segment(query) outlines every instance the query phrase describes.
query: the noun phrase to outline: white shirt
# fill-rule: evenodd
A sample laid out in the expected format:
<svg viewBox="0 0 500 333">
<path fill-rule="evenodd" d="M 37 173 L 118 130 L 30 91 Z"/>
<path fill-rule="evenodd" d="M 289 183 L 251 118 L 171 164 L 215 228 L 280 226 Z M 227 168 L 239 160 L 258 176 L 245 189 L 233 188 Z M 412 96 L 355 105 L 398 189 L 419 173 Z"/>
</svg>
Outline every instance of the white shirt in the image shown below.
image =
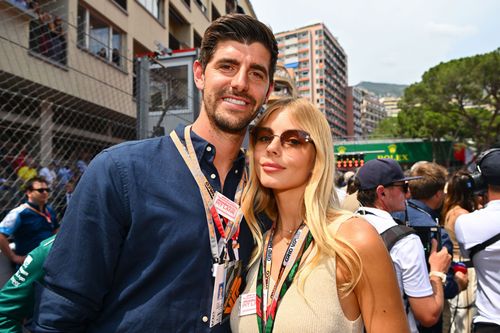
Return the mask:
<svg viewBox="0 0 500 333">
<path fill-rule="evenodd" d="M 415 234 L 411 234 L 397 241 L 392 248 L 389 253 L 393 262 L 403 301 L 404 299 L 403 294 L 412 297 L 424 297 L 433 295 L 433 292 L 428 275 L 423 245 L 419 237 Z M 379 209 L 368 207 L 361 207 L 358 211 L 369 223 L 375 227 L 380 234 L 397 224 L 389 213 Z M 416 321 L 410 308 L 408 315 L 408 320 L 411 332 L 416 333 L 418 332 Z M 363 216 L 363 211 L 369 212 Z M 408 301 L 404 301 L 405 308 Z"/>
<path fill-rule="evenodd" d="M 476 254 L 473 261 L 476 272 L 478 286 L 477 290 L 476 303 L 478 311 L 478 315 L 474 318 L 474 322 L 481 322 L 494 323 L 500 325 L 500 241 L 497 241 Z M 457 219 L 455 226 L 456 237 L 463 255 L 468 257 L 469 249 L 478 244 L 479 244 L 500 233 L 500 200 L 495 200 L 488 203 L 485 208 L 473 212 L 468 214 L 460 215 Z"/>
</svg>

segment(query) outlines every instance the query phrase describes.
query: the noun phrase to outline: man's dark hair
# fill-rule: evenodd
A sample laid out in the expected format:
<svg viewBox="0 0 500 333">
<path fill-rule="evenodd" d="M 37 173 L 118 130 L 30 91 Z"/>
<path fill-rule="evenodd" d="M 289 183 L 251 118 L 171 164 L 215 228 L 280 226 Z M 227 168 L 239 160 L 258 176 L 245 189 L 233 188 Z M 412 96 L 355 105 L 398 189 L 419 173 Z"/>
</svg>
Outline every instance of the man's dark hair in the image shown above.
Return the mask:
<svg viewBox="0 0 500 333">
<path fill-rule="evenodd" d="M 45 178 L 45 177 L 40 176 L 36 176 L 28 180 L 25 184 L 25 191 L 32 190 L 34 182 L 38 182 L 48 184 Z"/>
<path fill-rule="evenodd" d="M 240 14 L 230 14 L 217 18 L 206 30 L 202 40 L 199 60 L 204 70 L 212 58 L 216 50 L 218 43 L 224 41 L 235 41 L 246 44 L 251 44 L 257 42 L 261 43 L 271 53 L 271 59 L 269 69 L 269 78 L 272 83 L 273 77 L 275 71 L 278 54 L 278 48 L 276 40 L 270 28 L 256 19 L 248 15 Z"/>
<path fill-rule="evenodd" d="M 359 179 L 355 178 L 351 190 L 357 190 L 357 198 L 361 205 L 367 207 L 374 207 L 376 199 L 377 199 L 376 188 L 372 189 L 362 190 L 360 188 L 360 183 Z"/>
</svg>

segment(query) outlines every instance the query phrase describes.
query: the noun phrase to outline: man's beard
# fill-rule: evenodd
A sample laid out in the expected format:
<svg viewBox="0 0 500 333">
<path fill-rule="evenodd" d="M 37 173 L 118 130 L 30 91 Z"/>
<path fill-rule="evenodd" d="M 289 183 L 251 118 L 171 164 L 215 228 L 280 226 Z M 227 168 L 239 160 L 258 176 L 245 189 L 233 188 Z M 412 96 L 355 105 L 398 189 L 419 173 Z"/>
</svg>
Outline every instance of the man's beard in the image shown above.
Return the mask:
<svg viewBox="0 0 500 333">
<path fill-rule="evenodd" d="M 262 104 L 257 107 L 257 103 L 254 98 L 244 93 L 233 92 L 229 92 L 225 90 L 209 96 L 203 92 L 203 101 L 205 110 L 209 120 L 215 127 L 224 132 L 234 134 L 238 134 L 242 133 L 256 116 Z M 253 108 L 252 113 L 243 115 L 243 111 L 234 111 L 242 114 L 243 117 L 230 117 L 222 111 L 219 108 L 222 102 L 222 96 L 229 95 L 242 98 L 250 102 L 250 104 Z"/>
</svg>

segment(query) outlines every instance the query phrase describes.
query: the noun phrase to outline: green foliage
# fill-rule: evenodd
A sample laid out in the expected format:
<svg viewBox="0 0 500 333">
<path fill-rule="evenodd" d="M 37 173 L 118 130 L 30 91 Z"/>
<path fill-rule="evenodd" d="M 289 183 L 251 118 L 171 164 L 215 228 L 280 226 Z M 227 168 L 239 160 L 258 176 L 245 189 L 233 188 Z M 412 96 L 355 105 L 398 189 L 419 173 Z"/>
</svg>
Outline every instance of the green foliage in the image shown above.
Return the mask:
<svg viewBox="0 0 500 333">
<path fill-rule="evenodd" d="M 399 128 L 398 119 L 395 117 L 388 117 L 379 122 L 377 126 L 372 133 L 371 132 L 370 138 L 375 139 L 379 138 L 396 137 L 400 137 L 401 135 Z"/>
<path fill-rule="evenodd" d="M 433 141 L 445 139 L 455 142 L 472 141 L 478 151 L 493 144 L 499 139 L 500 133 L 500 48 L 489 53 L 442 63 L 428 70 L 423 76 L 421 81 L 410 86 L 406 89 L 400 104 L 401 111 L 398 115 L 397 120 L 398 134 L 403 137 L 424 138 Z M 379 128 L 383 131 L 384 127 Z"/>
</svg>

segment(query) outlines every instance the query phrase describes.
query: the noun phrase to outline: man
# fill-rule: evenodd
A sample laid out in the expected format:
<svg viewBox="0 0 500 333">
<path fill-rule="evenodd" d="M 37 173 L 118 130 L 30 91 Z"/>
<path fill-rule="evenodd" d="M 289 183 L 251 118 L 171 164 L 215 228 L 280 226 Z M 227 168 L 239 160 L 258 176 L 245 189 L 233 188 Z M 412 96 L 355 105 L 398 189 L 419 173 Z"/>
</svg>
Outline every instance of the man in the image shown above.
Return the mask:
<svg viewBox="0 0 500 333">
<path fill-rule="evenodd" d="M 458 217 L 455 226 L 456 237 L 463 255 L 471 258 L 476 271 L 477 285 L 476 305 L 478 313 L 474 320 L 474 333 L 500 332 L 500 244 L 500 149 L 493 149 L 484 153 L 478 162 L 478 170 L 487 187 L 487 196 L 489 201 L 484 208 Z"/>
<path fill-rule="evenodd" d="M 391 214 L 394 217 L 407 222 L 410 227 L 435 227 L 439 225 L 439 220 L 440 212 L 445 196 L 444 189 L 447 179 L 448 173 L 445 168 L 435 163 L 423 161 L 415 164 L 410 171 L 410 176 L 422 177 L 409 183 L 409 186 L 411 198 L 407 200 L 406 211 L 398 212 Z M 449 269 L 447 273 L 447 279 L 444 290 L 445 299 L 450 299 L 456 296 L 459 292 L 467 287 L 468 281 L 467 275 L 461 272 L 454 273 L 453 269 Z M 446 247 L 449 253 L 453 253 L 453 245 L 449 236 L 444 229 L 440 229 L 442 245 Z M 442 316 L 438 323 L 430 327 L 419 327 L 419 332 L 431 332 L 442 333 Z"/>
<path fill-rule="evenodd" d="M 44 240 L 50 237 L 58 230 L 59 226 L 56 215 L 50 206 L 47 204 L 50 190 L 47 183 L 44 178 L 38 177 L 33 177 L 26 184 L 26 190 L 27 202 L 10 211 L 0 224 L 0 250 L 5 256 L 18 266 L 22 264 L 26 255 L 40 244 Z M 15 249 L 14 252 L 9 245 L 8 237 L 14 237 Z"/>
<path fill-rule="evenodd" d="M 422 242 L 416 234 L 409 234 L 394 243 L 390 250 L 390 254 L 394 264 L 403 300 L 407 307 L 409 324 L 412 332 L 418 332 L 416 321 L 427 327 L 433 325 L 439 320 L 444 303 L 443 290 L 443 279 L 452 259 L 444 247 L 440 252 L 436 251 L 437 243 L 433 244 L 429 262 L 431 273 L 428 273 L 426 265 Z M 397 225 L 396 221 L 390 216 L 391 212 L 404 210 L 409 181 L 420 177 L 405 177 L 401 168 L 397 162 L 391 159 L 377 159 L 366 162 L 359 170 L 356 176 L 356 182 L 358 182 L 358 199 L 362 206 L 358 211 L 382 234 L 387 230 Z"/>
<path fill-rule="evenodd" d="M 34 315 L 37 332 L 224 332 L 229 330 L 228 322 L 221 320 L 221 312 L 228 314 L 236 293 L 225 299 L 217 298 L 230 293 L 224 292 L 224 275 L 228 267 L 235 267 L 237 256 L 246 267 L 253 245 L 253 240 L 247 225 L 243 222 L 238 236 L 231 220 L 223 227 L 223 219 L 209 201 L 216 190 L 228 198 L 225 202 L 230 212 L 238 211 L 230 200 L 240 198 L 245 162 L 244 155 L 240 149 L 247 127 L 274 88 L 272 82 L 278 51 L 276 41 L 270 29 L 250 16 L 234 14 L 221 17 L 212 23 L 204 34 L 199 60 L 194 63 L 194 81 L 203 94 L 200 114 L 191 129 L 180 126 L 169 136 L 122 144 L 105 150 L 92 161 L 83 175 L 68 206 L 63 226 L 46 261 L 45 288 L 41 292 L 41 301 Z M 235 273 L 235 286 L 242 282 Z"/>
</svg>

